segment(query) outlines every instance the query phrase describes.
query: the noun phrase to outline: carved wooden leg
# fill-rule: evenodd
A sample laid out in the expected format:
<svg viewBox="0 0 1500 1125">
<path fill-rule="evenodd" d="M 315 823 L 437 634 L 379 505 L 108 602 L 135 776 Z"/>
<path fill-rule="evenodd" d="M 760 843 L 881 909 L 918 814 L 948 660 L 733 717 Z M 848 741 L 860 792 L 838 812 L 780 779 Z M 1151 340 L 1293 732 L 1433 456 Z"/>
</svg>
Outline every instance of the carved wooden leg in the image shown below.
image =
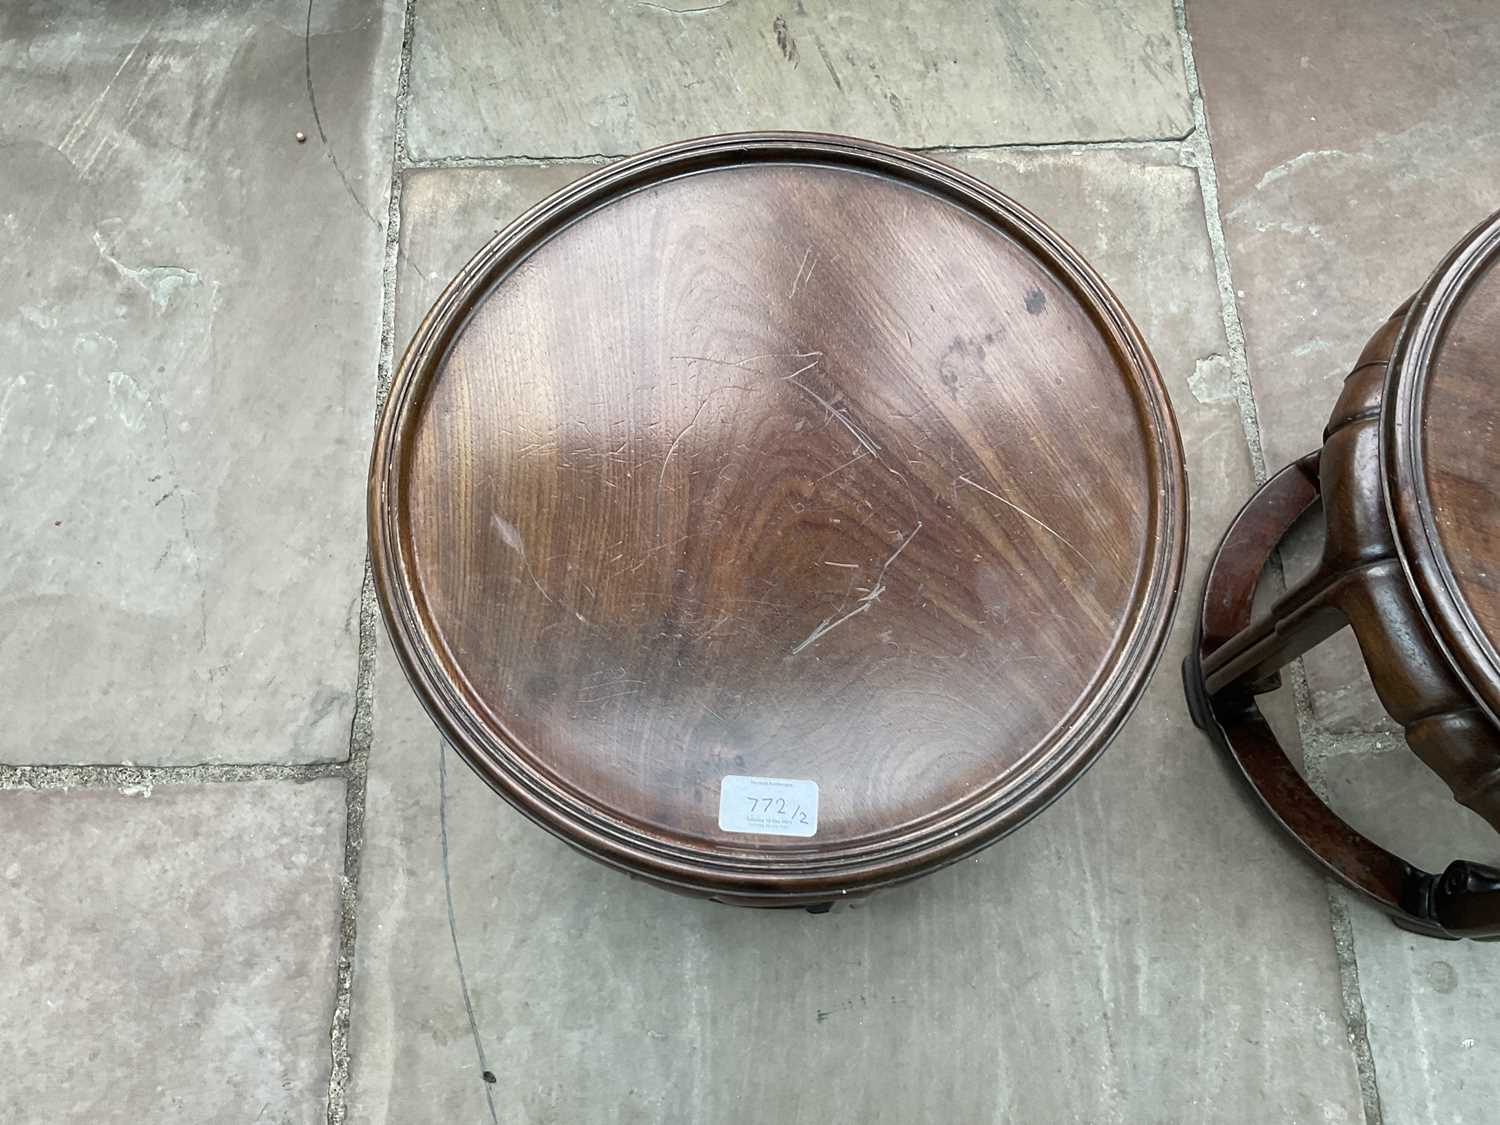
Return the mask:
<svg viewBox="0 0 1500 1125">
<path fill-rule="evenodd" d="M 1480 712 L 1442 654 L 1422 616 L 1400 563 L 1387 512 L 1380 474 L 1379 417 L 1388 353 L 1398 322 L 1395 318 L 1375 336 L 1346 382 L 1327 431 L 1319 465 L 1327 531 L 1321 568 L 1345 575 L 1332 601 L 1352 626 L 1382 705 L 1405 728 L 1410 748 L 1449 785 L 1455 797 L 1500 831 L 1500 731 Z"/>
<path fill-rule="evenodd" d="M 1436 936 L 1500 936 L 1500 870 L 1457 860 L 1439 877 L 1419 870 L 1355 832 L 1327 807 L 1292 766 L 1255 704 L 1255 695 L 1276 686 L 1275 671 L 1346 625 L 1352 625 L 1383 704 L 1405 727 L 1411 748 L 1448 783 L 1460 800 L 1500 829 L 1500 734 L 1454 680 L 1420 617 L 1396 556 L 1381 492 L 1377 428 L 1384 366 L 1402 309 L 1373 340 L 1348 380 L 1320 451 L 1288 467 L 1267 482 L 1236 517 L 1218 550 L 1207 581 L 1194 651 L 1184 663 L 1185 684 L 1194 720 L 1232 755 L 1268 809 L 1326 869 L 1388 910 L 1401 925 Z M 1327 535 L 1321 561 L 1311 576 L 1282 597 L 1262 620 L 1251 621 L 1251 604 L 1264 567 L 1288 530 L 1322 495 Z"/>
<path fill-rule="evenodd" d="M 1340 603 L 1349 618 L 1371 674 L 1373 684 L 1387 712 L 1404 727 L 1408 747 L 1448 784 L 1456 799 L 1500 831 L 1500 734 L 1448 672 L 1411 598 L 1398 562 L 1371 569 L 1365 581 L 1350 587 Z M 1393 652 L 1402 654 L 1403 667 L 1393 669 L 1389 662 Z"/>
</svg>

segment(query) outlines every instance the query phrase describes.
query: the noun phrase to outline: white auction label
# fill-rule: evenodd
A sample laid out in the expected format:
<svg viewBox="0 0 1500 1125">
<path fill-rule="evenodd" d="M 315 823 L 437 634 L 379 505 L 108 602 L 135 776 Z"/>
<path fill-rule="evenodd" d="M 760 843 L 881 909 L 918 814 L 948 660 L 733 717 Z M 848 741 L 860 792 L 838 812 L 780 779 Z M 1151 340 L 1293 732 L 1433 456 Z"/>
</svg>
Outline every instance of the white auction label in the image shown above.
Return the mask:
<svg viewBox="0 0 1500 1125">
<path fill-rule="evenodd" d="M 801 837 L 810 837 L 816 834 L 819 796 L 817 782 L 806 780 L 726 775 L 721 784 L 718 823 L 721 831 Z"/>
</svg>

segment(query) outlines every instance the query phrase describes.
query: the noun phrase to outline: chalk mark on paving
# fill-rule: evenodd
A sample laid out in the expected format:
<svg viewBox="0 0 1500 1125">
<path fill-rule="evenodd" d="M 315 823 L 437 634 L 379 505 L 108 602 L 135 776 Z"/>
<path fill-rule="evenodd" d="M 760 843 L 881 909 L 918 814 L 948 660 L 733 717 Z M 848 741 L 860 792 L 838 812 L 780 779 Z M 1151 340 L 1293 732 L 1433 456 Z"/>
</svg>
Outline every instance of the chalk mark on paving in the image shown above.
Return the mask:
<svg viewBox="0 0 1500 1125">
<path fill-rule="evenodd" d="M 446 743 L 440 739 L 438 743 L 439 755 L 441 861 L 446 897 L 448 922 L 454 950 L 456 966 L 468 1020 L 475 1046 L 482 1081 L 493 1125 L 498 1125 L 498 1117 L 493 1097 L 491 1077 L 476 1019 L 460 950 L 450 873 L 447 816 L 447 796 Z"/>
</svg>

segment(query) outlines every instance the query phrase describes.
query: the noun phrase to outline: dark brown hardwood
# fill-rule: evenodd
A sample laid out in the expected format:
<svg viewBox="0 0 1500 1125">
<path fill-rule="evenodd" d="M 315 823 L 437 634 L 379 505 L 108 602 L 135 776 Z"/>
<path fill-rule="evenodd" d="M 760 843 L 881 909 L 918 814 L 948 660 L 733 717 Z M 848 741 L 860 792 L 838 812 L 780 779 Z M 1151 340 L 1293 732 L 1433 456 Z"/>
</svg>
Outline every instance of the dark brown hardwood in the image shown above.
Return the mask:
<svg viewBox="0 0 1500 1125">
<path fill-rule="evenodd" d="M 1500 830 L 1500 673 L 1493 645 L 1500 634 L 1500 582 L 1493 570 L 1500 538 L 1494 514 L 1500 482 L 1495 384 L 1500 362 L 1500 223 L 1498 214 L 1471 233 L 1372 338 L 1348 377 L 1319 450 L 1266 483 L 1231 526 L 1211 568 L 1200 613 L 1199 641 L 1183 672 L 1195 720 L 1231 752 L 1269 809 L 1325 866 L 1414 928 L 1442 936 L 1500 936 L 1500 871 L 1460 859 L 1440 877 L 1415 869 L 1344 825 L 1296 774 L 1261 717 L 1253 697 L 1278 685 L 1277 670 L 1346 625 L 1353 628 L 1382 705 L 1403 725 L 1410 748 L 1448 783 L 1456 798 Z M 1292 522 L 1321 499 L 1326 536 L 1320 565 L 1256 621 L 1249 610 L 1263 568 Z"/>
<path fill-rule="evenodd" d="M 1392 405 L 1385 422 L 1385 474 L 1391 479 L 1396 535 L 1420 597 L 1443 647 L 1492 720 L 1500 717 L 1500 664 L 1494 643 L 1500 636 L 1500 521 L 1496 517 L 1496 499 L 1500 486 L 1500 268 L 1500 221 L 1490 221 L 1458 247 L 1440 267 L 1416 311 L 1393 367 L 1388 392 Z M 1496 809 L 1500 811 L 1500 773 L 1496 776 Z"/>
<path fill-rule="evenodd" d="M 766 133 L 687 141 L 606 168 L 542 203 L 480 251 L 440 298 L 412 341 L 392 389 L 371 464 L 370 522 L 377 589 L 400 661 L 442 732 L 496 790 L 525 814 L 600 860 L 673 888 L 759 906 L 822 902 L 921 874 L 988 844 L 1052 801 L 1101 751 L 1136 701 L 1159 652 L 1176 598 L 1184 550 L 1186 493 L 1179 443 L 1167 399 L 1145 344 L 1114 296 L 1068 245 L 1002 194 L 935 161 L 845 137 Z M 719 795 L 727 774 L 816 781 L 820 795 L 815 836 L 801 838 L 721 829 Z"/>
</svg>

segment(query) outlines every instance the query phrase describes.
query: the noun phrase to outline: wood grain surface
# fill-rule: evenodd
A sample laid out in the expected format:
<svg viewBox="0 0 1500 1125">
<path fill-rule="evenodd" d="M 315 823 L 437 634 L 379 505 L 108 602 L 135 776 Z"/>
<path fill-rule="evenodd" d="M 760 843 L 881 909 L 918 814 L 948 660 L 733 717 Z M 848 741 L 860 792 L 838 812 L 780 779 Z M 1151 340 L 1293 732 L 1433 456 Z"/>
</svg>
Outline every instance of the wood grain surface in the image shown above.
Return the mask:
<svg viewBox="0 0 1500 1125">
<path fill-rule="evenodd" d="M 911 876 L 981 845 L 1042 807 L 1100 751 L 1142 687 L 1170 616 L 1182 560 L 1185 494 L 1175 428 L 1148 354 L 1114 300 L 1071 251 L 1003 197 L 937 164 L 858 142 L 761 134 L 662 149 L 567 189 L 496 240 L 457 279 L 417 335 L 392 395 L 372 467 L 372 525 L 380 590 L 403 660 L 435 718 L 474 766 L 525 812 L 603 859 L 662 882 L 727 898 L 813 899 Z M 717 817 L 721 779 L 730 774 L 816 780 L 821 795 L 816 837 L 799 839 L 721 831 Z"/>
<path fill-rule="evenodd" d="M 1491 268 L 1476 282 L 1440 344 L 1425 402 L 1424 431 L 1426 480 L 1441 541 L 1459 589 L 1487 636 L 1500 636 L 1500 523 L 1496 510 L 1497 489 L 1500 485 L 1500 344 L 1500 274 Z"/>
<path fill-rule="evenodd" d="M 1425 287 L 1393 363 L 1387 398 L 1392 404 L 1385 427 L 1386 463 L 1396 534 L 1418 595 L 1445 649 L 1494 721 L 1500 721 L 1500 660 L 1496 654 L 1496 638 L 1500 638 L 1500 522 L 1495 513 L 1500 478 L 1500 316 L 1500 214 L 1489 218 L 1457 247 Z"/>
</svg>

